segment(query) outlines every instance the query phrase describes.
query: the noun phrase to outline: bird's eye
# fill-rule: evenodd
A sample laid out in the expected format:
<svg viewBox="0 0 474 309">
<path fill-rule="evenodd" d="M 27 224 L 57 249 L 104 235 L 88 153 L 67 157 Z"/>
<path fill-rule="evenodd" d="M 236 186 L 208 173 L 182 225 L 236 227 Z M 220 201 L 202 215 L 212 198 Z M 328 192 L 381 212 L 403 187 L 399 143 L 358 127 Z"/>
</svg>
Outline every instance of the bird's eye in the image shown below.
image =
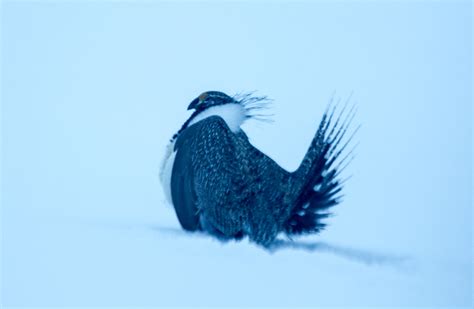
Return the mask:
<svg viewBox="0 0 474 309">
<path fill-rule="evenodd" d="M 205 100 L 208 96 L 208 94 L 209 93 L 205 92 L 203 93 L 198 97 L 201 102 Z"/>
</svg>

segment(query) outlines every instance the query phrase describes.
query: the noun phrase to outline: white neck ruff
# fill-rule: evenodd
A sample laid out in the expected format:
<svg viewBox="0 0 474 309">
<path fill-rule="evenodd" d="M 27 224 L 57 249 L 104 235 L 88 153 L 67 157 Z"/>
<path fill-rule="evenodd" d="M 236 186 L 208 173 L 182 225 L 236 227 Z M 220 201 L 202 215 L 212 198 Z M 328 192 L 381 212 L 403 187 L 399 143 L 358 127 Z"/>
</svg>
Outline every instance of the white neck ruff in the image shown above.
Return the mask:
<svg viewBox="0 0 474 309">
<path fill-rule="evenodd" d="M 188 125 L 188 127 L 202 120 L 211 116 L 219 116 L 224 119 L 231 131 L 235 133 L 240 131 L 240 126 L 243 124 L 247 117 L 245 108 L 240 104 L 229 103 L 231 104 L 218 105 L 210 107 L 200 113 L 192 119 Z"/>
</svg>

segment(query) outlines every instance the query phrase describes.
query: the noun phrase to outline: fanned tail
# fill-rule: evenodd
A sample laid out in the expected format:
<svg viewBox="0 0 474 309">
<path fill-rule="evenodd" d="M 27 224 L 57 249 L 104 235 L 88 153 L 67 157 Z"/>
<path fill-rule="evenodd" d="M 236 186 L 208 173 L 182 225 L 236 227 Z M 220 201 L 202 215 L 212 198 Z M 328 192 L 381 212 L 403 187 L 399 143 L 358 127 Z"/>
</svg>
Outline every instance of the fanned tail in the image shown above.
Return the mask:
<svg viewBox="0 0 474 309">
<path fill-rule="evenodd" d="M 320 232 L 325 226 L 323 219 L 330 217 L 329 208 L 339 203 L 342 197 L 341 192 L 344 180 L 340 180 L 340 173 L 352 161 L 355 145 L 348 153 L 346 150 L 359 128 L 355 128 L 350 136 L 346 136 L 356 113 L 355 104 L 349 108 L 350 96 L 336 117 L 336 111 L 338 104 L 331 106 L 332 100 L 323 116 L 317 131 L 305 156 L 300 166 L 293 174 L 295 181 L 299 186 L 298 191 L 300 193 L 294 205 L 289 218 L 285 224 L 285 231 L 288 235 Z"/>
</svg>

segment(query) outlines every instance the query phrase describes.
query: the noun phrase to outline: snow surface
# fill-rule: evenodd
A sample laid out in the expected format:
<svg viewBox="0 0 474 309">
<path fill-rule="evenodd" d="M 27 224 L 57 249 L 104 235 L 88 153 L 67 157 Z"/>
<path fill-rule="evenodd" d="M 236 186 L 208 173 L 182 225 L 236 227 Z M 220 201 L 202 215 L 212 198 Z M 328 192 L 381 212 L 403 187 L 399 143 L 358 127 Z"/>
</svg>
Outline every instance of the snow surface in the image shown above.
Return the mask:
<svg viewBox="0 0 474 309">
<path fill-rule="evenodd" d="M 467 2 L 402 2 L 386 4 L 371 2 L 232 3 L 68 2 L 6 2 L 2 3 L 2 190 L 1 303 L 5 306 L 288 306 L 425 306 L 472 306 L 472 86 L 471 5 Z M 343 99 L 353 90 L 359 109 L 357 119 L 362 125 L 356 157 L 344 175 L 352 175 L 345 188 L 345 200 L 336 208 L 328 229 L 319 235 L 280 243 L 279 249 L 271 253 L 244 241 L 224 243 L 206 236 L 183 232 L 159 185 L 159 168 L 168 141 L 190 114 L 185 108 L 198 94 L 211 89 L 232 93 L 259 89 L 258 95 L 268 95 L 275 101 L 273 126 L 250 121 L 243 126 L 254 144 L 288 170 L 294 170 L 301 161 L 334 88 Z"/>
</svg>

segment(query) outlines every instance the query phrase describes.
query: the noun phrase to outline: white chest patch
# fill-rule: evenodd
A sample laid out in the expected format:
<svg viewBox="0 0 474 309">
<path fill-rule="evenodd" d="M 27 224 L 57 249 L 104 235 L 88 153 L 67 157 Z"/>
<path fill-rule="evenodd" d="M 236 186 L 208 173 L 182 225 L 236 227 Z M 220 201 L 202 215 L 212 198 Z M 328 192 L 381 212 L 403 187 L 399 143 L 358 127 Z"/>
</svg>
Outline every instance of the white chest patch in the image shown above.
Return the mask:
<svg viewBox="0 0 474 309">
<path fill-rule="evenodd" d="M 189 124 L 189 126 L 211 116 L 219 116 L 224 119 L 231 131 L 235 133 L 239 131 L 241 126 L 246 119 L 246 110 L 242 105 L 238 104 L 226 104 L 210 107 L 197 115 L 195 118 L 193 118 Z"/>
<path fill-rule="evenodd" d="M 166 198 L 170 205 L 172 205 L 171 188 L 171 180 L 172 170 L 174 162 L 176 155 L 176 151 L 173 151 L 175 142 L 173 141 L 168 144 L 166 150 L 165 155 L 162 162 L 160 172 L 160 179 Z"/>
</svg>

